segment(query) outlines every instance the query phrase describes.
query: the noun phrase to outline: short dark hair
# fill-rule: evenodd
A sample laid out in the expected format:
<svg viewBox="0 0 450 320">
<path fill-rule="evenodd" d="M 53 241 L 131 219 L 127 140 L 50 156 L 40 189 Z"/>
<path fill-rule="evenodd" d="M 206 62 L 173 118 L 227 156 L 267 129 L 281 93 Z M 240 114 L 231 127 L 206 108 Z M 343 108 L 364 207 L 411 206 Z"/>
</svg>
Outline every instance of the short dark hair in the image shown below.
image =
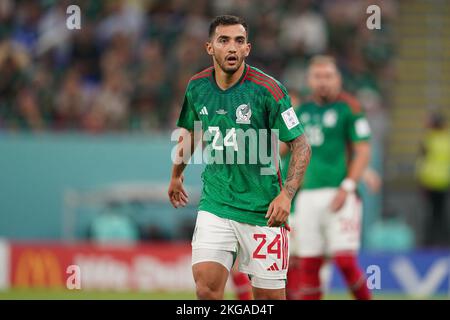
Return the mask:
<svg viewBox="0 0 450 320">
<path fill-rule="evenodd" d="M 234 25 L 241 24 L 244 28 L 246 32 L 248 39 L 248 34 L 249 32 L 247 23 L 241 18 L 236 16 L 230 15 L 222 15 L 215 17 L 211 22 L 209 28 L 209 36 L 211 39 L 214 34 L 217 27 L 217 26 L 222 25 L 226 25 L 226 26 L 230 25 Z"/>
</svg>

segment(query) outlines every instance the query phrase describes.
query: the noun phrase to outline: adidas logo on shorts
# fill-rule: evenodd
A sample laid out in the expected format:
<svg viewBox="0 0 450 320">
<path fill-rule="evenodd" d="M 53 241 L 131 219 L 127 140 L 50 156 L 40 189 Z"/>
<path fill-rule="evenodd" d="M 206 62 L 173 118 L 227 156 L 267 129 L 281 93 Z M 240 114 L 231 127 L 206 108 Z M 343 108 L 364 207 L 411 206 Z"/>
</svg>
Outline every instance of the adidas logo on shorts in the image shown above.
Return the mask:
<svg viewBox="0 0 450 320">
<path fill-rule="evenodd" d="M 273 263 L 270 267 L 265 270 L 269 271 L 279 271 L 279 269 L 276 263 Z"/>
</svg>

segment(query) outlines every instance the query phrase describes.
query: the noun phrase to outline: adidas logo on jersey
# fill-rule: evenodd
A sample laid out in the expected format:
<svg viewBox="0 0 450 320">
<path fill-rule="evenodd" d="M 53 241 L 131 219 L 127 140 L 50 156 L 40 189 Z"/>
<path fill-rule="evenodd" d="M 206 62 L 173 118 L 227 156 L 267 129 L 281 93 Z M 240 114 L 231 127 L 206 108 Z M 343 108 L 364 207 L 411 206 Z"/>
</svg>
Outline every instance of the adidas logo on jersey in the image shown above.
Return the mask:
<svg viewBox="0 0 450 320">
<path fill-rule="evenodd" d="M 278 265 L 275 263 L 273 263 L 268 269 L 267 267 L 267 271 L 279 271 Z"/>
<path fill-rule="evenodd" d="M 205 105 L 201 110 L 200 113 L 200 115 L 208 115 L 208 112 Z"/>
</svg>

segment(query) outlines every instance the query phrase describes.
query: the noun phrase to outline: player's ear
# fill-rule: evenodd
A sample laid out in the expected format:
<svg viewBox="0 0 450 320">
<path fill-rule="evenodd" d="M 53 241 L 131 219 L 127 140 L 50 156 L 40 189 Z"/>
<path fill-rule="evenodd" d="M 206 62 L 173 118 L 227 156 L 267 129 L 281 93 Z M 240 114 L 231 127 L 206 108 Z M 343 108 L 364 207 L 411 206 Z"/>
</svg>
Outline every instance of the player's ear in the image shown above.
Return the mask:
<svg viewBox="0 0 450 320">
<path fill-rule="evenodd" d="M 246 45 L 246 51 L 245 49 L 244 57 L 248 57 L 250 53 L 251 49 L 251 43 L 247 42 Z"/>
<path fill-rule="evenodd" d="M 213 53 L 212 42 L 206 42 L 205 44 L 205 48 L 208 54 L 209 55 L 213 55 Z"/>
</svg>

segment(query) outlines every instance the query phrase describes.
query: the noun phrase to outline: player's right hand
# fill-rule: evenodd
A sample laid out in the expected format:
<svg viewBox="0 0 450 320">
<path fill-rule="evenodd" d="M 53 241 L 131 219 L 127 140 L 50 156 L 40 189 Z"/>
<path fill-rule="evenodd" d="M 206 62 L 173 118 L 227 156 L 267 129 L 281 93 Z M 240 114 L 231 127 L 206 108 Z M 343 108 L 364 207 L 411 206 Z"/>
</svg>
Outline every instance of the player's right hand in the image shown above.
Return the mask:
<svg viewBox="0 0 450 320">
<path fill-rule="evenodd" d="M 336 193 L 335 197 L 334 197 L 330 206 L 331 211 L 334 213 L 338 212 L 344 205 L 346 201 L 347 197 L 347 192 L 341 188 L 340 187 Z"/>
<path fill-rule="evenodd" d="M 172 177 L 170 183 L 168 193 L 169 199 L 172 204 L 174 208 L 185 207 L 187 204 L 189 200 L 187 193 L 184 188 L 183 186 L 183 182 L 184 178 L 182 174 L 180 177 Z"/>
<path fill-rule="evenodd" d="M 268 218 L 267 226 L 271 227 L 279 227 L 286 223 L 290 213 L 291 204 L 291 200 L 285 191 L 281 191 L 280 193 L 270 204 L 267 212 L 265 218 Z"/>
<path fill-rule="evenodd" d="M 382 184 L 381 178 L 377 172 L 376 171 L 369 167 L 364 172 L 362 178 L 371 192 L 375 193 L 379 192 Z"/>
</svg>

